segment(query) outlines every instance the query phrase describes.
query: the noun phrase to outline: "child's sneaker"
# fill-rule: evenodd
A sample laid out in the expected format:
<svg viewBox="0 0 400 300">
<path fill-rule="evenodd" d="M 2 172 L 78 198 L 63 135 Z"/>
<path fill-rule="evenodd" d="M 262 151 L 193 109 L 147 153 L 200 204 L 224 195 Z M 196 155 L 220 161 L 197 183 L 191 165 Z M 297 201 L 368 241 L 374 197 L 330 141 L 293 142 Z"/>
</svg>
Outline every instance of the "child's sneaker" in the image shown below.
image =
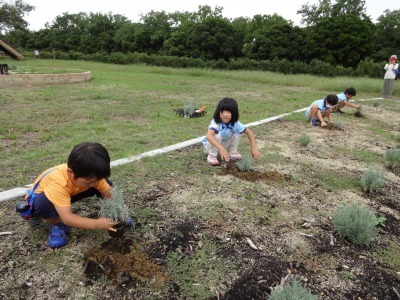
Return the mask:
<svg viewBox="0 0 400 300">
<path fill-rule="evenodd" d="M 212 165 L 214 166 L 219 165 L 219 161 L 218 160 L 215 156 L 211 155 L 208 155 L 207 158 L 207 162 Z"/>
<path fill-rule="evenodd" d="M 69 231 L 69 227 L 62 223 L 58 223 L 56 224 L 51 224 L 49 228 L 50 233 L 48 239 L 48 243 L 51 249 L 52 248 L 58 248 L 66 245 L 68 243 L 64 227 L 65 225 L 68 229 L 68 233 Z"/>
<path fill-rule="evenodd" d="M 62 223 L 57 223 L 60 224 L 63 229 L 65 234 L 68 235 L 70 232 L 70 227 L 61 222 Z"/>
<path fill-rule="evenodd" d="M 319 126 L 319 124 L 316 119 L 311 119 L 309 124 L 312 126 Z"/>
<path fill-rule="evenodd" d="M 231 160 L 240 160 L 242 156 L 240 153 L 236 152 L 230 152 L 229 155 Z"/>
</svg>

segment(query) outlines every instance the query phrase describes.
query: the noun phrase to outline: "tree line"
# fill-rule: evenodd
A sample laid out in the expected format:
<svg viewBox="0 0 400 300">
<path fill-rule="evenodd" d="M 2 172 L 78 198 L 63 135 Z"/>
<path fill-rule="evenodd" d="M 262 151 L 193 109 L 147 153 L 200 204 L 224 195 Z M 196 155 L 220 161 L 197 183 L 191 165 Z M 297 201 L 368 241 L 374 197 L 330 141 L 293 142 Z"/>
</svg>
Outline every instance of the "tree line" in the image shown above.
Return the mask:
<svg viewBox="0 0 400 300">
<path fill-rule="evenodd" d="M 109 61 L 111 56 L 120 58 L 110 62 L 128 63 L 135 57 L 150 61 L 171 60 L 176 64 L 202 67 L 207 66 L 231 68 L 263 69 L 269 69 L 264 66 L 273 64 L 272 69 L 286 73 L 299 73 L 295 70 L 304 67 L 312 69 L 313 64 L 322 67 L 350 72 L 359 69 L 359 74 L 372 77 L 381 76 L 382 63 L 392 54 L 396 54 L 400 46 L 400 10 L 386 10 L 374 23 L 366 13 L 365 1 L 361 0 L 320 0 L 316 5 L 304 4 L 298 12 L 302 17 L 302 26 L 295 26 L 293 22 L 278 15 L 256 15 L 251 18 L 243 17 L 232 19 L 224 17 L 222 7 L 199 6 L 196 12 L 178 12 L 152 11 L 141 16 L 140 22 L 135 23 L 120 14 L 87 13 L 83 12 L 75 14 L 64 13 L 45 25 L 44 29 L 33 31 L 28 30 L 24 15 L 35 9 L 21 0 L 10 2 L 0 1 L 0 33 L 15 47 L 24 51 L 39 49 L 43 53 L 55 51 L 65 58 Z"/>
</svg>

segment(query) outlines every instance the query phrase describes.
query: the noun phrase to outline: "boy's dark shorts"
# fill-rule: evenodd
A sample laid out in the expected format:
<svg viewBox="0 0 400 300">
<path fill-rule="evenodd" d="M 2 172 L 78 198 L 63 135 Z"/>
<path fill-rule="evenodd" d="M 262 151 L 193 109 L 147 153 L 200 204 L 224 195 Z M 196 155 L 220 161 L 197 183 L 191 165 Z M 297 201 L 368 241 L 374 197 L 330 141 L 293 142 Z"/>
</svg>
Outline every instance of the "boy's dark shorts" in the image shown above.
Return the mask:
<svg viewBox="0 0 400 300">
<path fill-rule="evenodd" d="M 59 216 L 53 204 L 46 196 L 44 192 L 43 193 L 37 194 L 34 200 L 33 206 L 31 209 L 31 216 L 35 217 L 39 216 L 44 219 L 58 218 Z M 91 188 L 83 192 L 72 197 L 71 198 L 71 204 L 83 199 L 91 197 L 96 195 L 100 198 L 101 194 L 96 188 Z M 111 187 L 113 184 L 108 178 L 107 181 Z"/>
</svg>

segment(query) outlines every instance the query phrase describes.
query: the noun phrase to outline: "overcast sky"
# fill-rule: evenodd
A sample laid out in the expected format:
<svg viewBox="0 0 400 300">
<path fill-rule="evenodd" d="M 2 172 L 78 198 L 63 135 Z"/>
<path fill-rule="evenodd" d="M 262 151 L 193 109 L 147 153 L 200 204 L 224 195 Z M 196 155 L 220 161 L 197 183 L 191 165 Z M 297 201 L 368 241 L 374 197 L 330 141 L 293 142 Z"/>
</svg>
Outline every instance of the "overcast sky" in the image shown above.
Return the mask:
<svg viewBox="0 0 400 300">
<path fill-rule="evenodd" d="M 220 0 L 216 1 L 202 0 L 145 0 L 140 1 L 118 0 L 107 1 L 91 0 L 83 0 L 79 1 L 73 0 L 67 1 L 45 0 L 25 0 L 24 2 L 34 6 L 36 9 L 24 18 L 30 23 L 29 29 L 36 31 L 45 28 L 46 21 L 50 23 L 57 17 L 67 12 L 72 14 L 82 12 L 88 13 L 93 12 L 119 14 L 123 15 L 133 22 L 138 22 L 140 18 L 140 14 L 146 14 L 152 10 L 157 11 L 173 12 L 177 11 L 181 12 L 185 11 L 196 12 L 199 5 L 209 5 L 214 9 L 216 5 L 223 8 L 223 16 L 228 18 L 245 17 L 252 17 L 257 14 L 264 15 L 271 15 L 275 13 L 288 20 L 292 20 L 296 25 L 300 25 L 300 15 L 295 14 L 304 3 L 317 4 L 318 0 L 255 0 Z M 400 8 L 400 1 L 396 0 L 366 0 L 367 13 L 371 18 L 373 22 L 387 9 L 392 11 Z"/>
</svg>

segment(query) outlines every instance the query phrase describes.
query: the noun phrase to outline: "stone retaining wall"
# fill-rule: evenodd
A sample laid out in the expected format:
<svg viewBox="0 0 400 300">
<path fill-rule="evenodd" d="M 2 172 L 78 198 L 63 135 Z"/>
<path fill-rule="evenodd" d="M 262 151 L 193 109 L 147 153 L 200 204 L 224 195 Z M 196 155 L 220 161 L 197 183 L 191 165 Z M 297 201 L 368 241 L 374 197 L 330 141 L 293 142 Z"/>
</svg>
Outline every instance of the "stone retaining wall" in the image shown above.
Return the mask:
<svg viewBox="0 0 400 300">
<path fill-rule="evenodd" d="M 17 86 L 33 86 L 48 85 L 63 84 L 84 82 L 91 79 L 91 71 L 86 71 L 88 72 L 76 73 L 50 74 L 18 74 L 0 75 L 0 87 Z"/>
</svg>

